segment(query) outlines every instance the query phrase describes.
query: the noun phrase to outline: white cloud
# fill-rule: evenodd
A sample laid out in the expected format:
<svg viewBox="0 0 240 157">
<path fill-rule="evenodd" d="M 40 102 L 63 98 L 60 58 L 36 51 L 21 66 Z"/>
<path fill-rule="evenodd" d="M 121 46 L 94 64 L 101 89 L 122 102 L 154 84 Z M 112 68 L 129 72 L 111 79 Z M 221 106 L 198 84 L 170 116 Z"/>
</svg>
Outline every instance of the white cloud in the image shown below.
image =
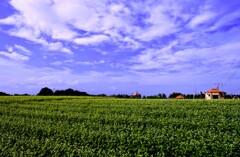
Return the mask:
<svg viewBox="0 0 240 157">
<path fill-rule="evenodd" d="M 41 44 L 46 48 L 51 51 L 59 51 L 64 52 L 68 54 L 73 54 L 73 52 L 69 49 L 63 46 L 64 45 L 60 42 L 47 42 L 44 38 L 40 37 L 40 32 L 36 31 L 26 28 L 19 28 L 21 29 L 17 29 L 11 30 L 8 32 L 10 35 L 20 37 L 36 43 Z"/>
<path fill-rule="evenodd" d="M 159 38 L 173 33 L 177 31 L 174 27 L 174 26 L 170 24 L 169 26 L 167 25 L 157 26 L 153 26 L 146 30 L 140 31 L 142 32 L 137 33 L 135 37 L 138 39 L 142 40 L 143 41 L 150 41 L 154 39 L 159 37 Z"/>
<path fill-rule="evenodd" d="M 15 15 L 10 16 L 4 19 L 0 19 L 0 24 L 13 25 L 15 25 L 19 27 L 23 24 L 22 17 L 23 16 L 19 15 L 15 14 Z"/>
<path fill-rule="evenodd" d="M 227 25 L 231 25 L 235 23 L 240 17 L 240 11 L 238 10 L 236 11 L 235 11 L 229 14 L 227 14 L 223 16 L 222 17 L 221 19 L 214 24 L 214 26 L 212 26 L 209 30 L 209 31 L 213 31 L 218 29 L 222 27 Z"/>
<path fill-rule="evenodd" d="M 8 31 L 9 35 L 20 37 L 37 43 L 42 45 L 47 48 L 51 51 L 61 51 L 70 54 L 72 54 L 71 50 L 63 46 L 63 44 L 59 42 L 48 42 L 43 35 L 49 35 L 52 39 L 63 40 L 70 40 L 74 38 L 77 34 L 77 33 L 68 28 L 66 23 L 59 17 L 55 14 L 52 8 L 52 4 L 47 1 L 35 1 L 27 0 L 22 3 L 22 1 L 17 0 L 13 0 L 9 3 L 15 8 L 21 12 L 19 13 L 0 20 L 0 23 L 3 24 L 15 25 L 15 28 Z"/>
<path fill-rule="evenodd" d="M 101 60 L 99 61 L 95 61 L 91 62 L 87 61 L 80 61 L 76 63 L 80 65 L 94 66 L 92 65 L 104 64 L 105 62 L 105 60 Z"/>
<path fill-rule="evenodd" d="M 100 49 L 95 50 L 100 53 L 100 54 L 105 56 L 106 55 L 109 53 Z"/>
<path fill-rule="evenodd" d="M 15 44 L 14 47 L 18 50 L 22 52 L 27 55 L 31 55 L 31 51 L 29 50 L 23 46 Z"/>
<path fill-rule="evenodd" d="M 124 47 L 132 48 L 133 49 L 137 49 L 141 47 L 143 45 L 137 41 L 132 39 L 128 37 L 124 37 L 126 38 L 123 38 L 123 42 L 126 42 L 128 44 Z"/>
<path fill-rule="evenodd" d="M 43 43 L 44 41 L 43 39 L 38 36 L 40 36 L 40 32 L 26 27 L 22 27 L 20 28 L 16 28 L 9 31 L 8 32 L 9 35 L 18 37 L 23 38 L 28 40 L 33 41 L 37 43 Z"/>
<path fill-rule="evenodd" d="M 110 38 L 108 36 L 104 35 L 92 35 L 94 36 L 79 38 L 77 38 L 73 41 L 76 43 L 80 45 L 93 45 L 98 44 L 102 42 L 104 42 L 110 40 Z"/>
<path fill-rule="evenodd" d="M 150 41 L 158 37 L 163 37 L 163 36 L 171 34 L 177 31 L 177 26 L 174 21 L 174 20 L 169 17 L 168 14 L 165 13 L 167 9 L 165 8 L 161 5 L 158 5 L 151 8 L 151 12 L 149 9 L 150 15 L 150 16 L 146 21 L 150 27 L 141 30 L 135 34 L 135 37 L 144 41 Z"/>
<path fill-rule="evenodd" d="M 5 46 L 7 50 L 8 51 L 1 51 L 0 54 L 1 55 L 6 57 L 12 60 L 18 61 L 21 62 L 27 61 L 29 60 L 29 56 L 31 56 L 31 51 L 24 47 L 20 45 L 16 45 L 16 44 L 13 46 L 7 46 L 7 45 Z"/>
<path fill-rule="evenodd" d="M 76 33 L 69 29 L 61 19 L 62 18 L 58 17 L 52 8 L 52 4 L 50 1 L 44 0 L 37 0 L 33 2 L 32 0 L 26 0 L 23 2 L 19 0 L 13 0 L 10 2 L 12 6 L 21 12 L 20 14 L 22 18 L 21 20 L 24 25 L 29 27 L 33 29 L 52 36 L 53 39 L 68 40 L 73 38 L 76 34 Z"/>
<path fill-rule="evenodd" d="M 211 19 L 216 16 L 216 14 L 212 12 L 208 11 L 207 11 L 205 12 L 204 12 L 196 16 L 190 21 L 188 25 L 190 28 L 194 28 L 203 23 L 205 23 L 209 21 Z"/>
<path fill-rule="evenodd" d="M 135 63 L 129 68 L 133 70 L 153 70 L 153 69 L 171 74 L 173 70 L 181 73 L 185 72 L 198 73 L 204 74 L 206 71 L 216 73 L 224 73 L 228 72 L 227 69 L 235 69 L 233 64 L 233 60 L 239 60 L 238 51 L 240 47 L 240 43 L 234 43 L 208 48 L 198 48 L 200 49 L 194 48 L 186 49 L 173 53 L 171 48 L 178 43 L 175 42 L 161 49 L 149 49 L 144 51 L 139 55 L 133 58 L 130 62 Z M 237 63 L 236 61 L 235 67 Z"/>
<path fill-rule="evenodd" d="M 99 23 L 101 19 L 101 17 L 105 9 L 105 3 L 104 5 L 105 0 L 98 1 L 96 0 L 91 1 L 83 0 L 54 0 L 55 4 L 53 6 L 54 11 L 58 16 L 62 20 L 66 23 L 70 24 L 76 28 L 87 31 L 99 32 Z"/>
<path fill-rule="evenodd" d="M 15 29 L 10 30 L 9 34 L 30 40 L 38 43 L 42 43 L 51 50 L 53 50 L 52 45 L 46 46 L 46 42 L 50 43 L 48 36 L 56 43 L 61 42 L 60 40 L 76 43 L 80 45 L 96 45 L 111 39 L 115 43 L 121 46 L 121 43 L 128 43 L 127 47 L 134 49 L 140 48 L 141 44 L 137 41 L 148 41 L 171 34 L 178 31 L 175 19 L 181 15 L 181 7 L 171 2 L 156 3 L 150 2 L 140 2 L 130 3 L 130 5 L 126 5 L 122 2 L 116 3 L 111 3 L 107 0 L 103 0 L 99 1 L 95 0 L 91 1 L 83 0 L 56 0 L 52 1 L 46 0 L 26 0 L 23 2 L 20 0 L 12 0 L 10 3 L 19 13 L 0 20 L 0 23 L 5 24 L 15 25 Z M 136 24 L 136 23 L 143 12 L 150 15 L 142 18 L 144 22 L 144 26 Z M 64 52 L 70 53 L 70 50 L 66 48 L 62 48 L 63 53 Z M 174 19 L 170 18 L 169 13 L 173 13 Z M 90 36 L 89 34 L 103 34 L 101 35 L 94 35 Z"/>
<path fill-rule="evenodd" d="M 88 38 L 80 38 L 76 36 L 82 36 L 92 32 L 107 34 L 117 42 L 126 42 L 125 37 L 139 39 L 145 41 L 149 41 L 157 37 L 161 37 L 177 31 L 174 23 L 165 13 L 166 9 L 160 5 L 153 6 L 146 3 L 145 9 L 150 13 L 150 18 L 144 20 L 152 26 L 148 28 L 141 28 L 134 25 L 132 21 L 135 17 L 131 16 L 132 12 L 138 12 L 138 8 L 135 7 L 136 10 L 131 10 L 122 3 L 115 4 L 113 3 L 109 5 L 106 0 L 98 1 L 92 1 L 90 2 L 85 0 L 81 1 L 77 0 L 60 0 L 62 1 L 56 0 L 52 2 L 48 1 L 42 1 L 38 0 L 33 3 L 31 0 L 27 0 L 23 2 L 18 0 L 12 0 L 11 5 L 15 8 L 20 11 L 20 14 L 14 15 L 1 20 L 2 23 L 16 25 L 18 31 L 13 31 L 9 34 L 20 37 L 24 37 L 33 40 L 32 34 L 36 38 L 43 38 L 42 35 L 49 35 L 52 39 L 73 41 L 79 44 L 88 45 L 92 43 L 97 44 L 106 41 L 106 37 L 96 35 Z M 71 27 L 74 27 L 83 31 L 82 33 L 72 29 Z M 136 43 L 131 47 L 136 49 Z M 125 32 L 123 37 L 120 32 Z M 17 24 L 13 22 L 17 20 Z"/>
<path fill-rule="evenodd" d="M 49 49 L 47 50 L 54 51 L 60 51 L 64 52 L 68 54 L 73 54 L 73 52 L 69 49 L 63 46 L 64 45 L 60 42 L 52 43 L 46 43 L 48 42 L 44 43 L 44 47 L 45 46 Z"/>
<path fill-rule="evenodd" d="M 0 51 L 0 55 L 2 55 L 16 61 L 25 61 L 29 60 L 29 57 L 15 52 L 6 52 Z"/>
</svg>

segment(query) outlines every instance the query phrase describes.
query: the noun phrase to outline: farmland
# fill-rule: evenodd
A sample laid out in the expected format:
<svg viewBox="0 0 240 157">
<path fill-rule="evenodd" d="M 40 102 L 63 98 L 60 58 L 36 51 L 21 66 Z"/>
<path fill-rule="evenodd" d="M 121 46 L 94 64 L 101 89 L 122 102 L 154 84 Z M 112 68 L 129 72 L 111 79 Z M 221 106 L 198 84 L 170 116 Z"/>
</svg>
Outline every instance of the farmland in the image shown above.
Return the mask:
<svg viewBox="0 0 240 157">
<path fill-rule="evenodd" d="M 179 100 L 119 99 L 107 98 L 85 97 L 57 97 L 27 96 L 23 97 L 19 96 L 11 96 L 7 97 L 0 97 L 0 156 L 240 156 L 240 100 L 214 100 L 210 101 L 202 100 Z"/>
</svg>

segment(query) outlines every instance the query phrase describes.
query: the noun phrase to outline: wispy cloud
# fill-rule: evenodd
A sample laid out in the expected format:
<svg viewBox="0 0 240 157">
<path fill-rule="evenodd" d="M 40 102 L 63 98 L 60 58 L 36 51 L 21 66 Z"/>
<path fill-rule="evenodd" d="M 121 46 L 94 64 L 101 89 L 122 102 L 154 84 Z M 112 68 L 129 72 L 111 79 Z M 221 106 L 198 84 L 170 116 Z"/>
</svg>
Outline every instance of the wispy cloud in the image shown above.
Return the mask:
<svg viewBox="0 0 240 157">
<path fill-rule="evenodd" d="M 215 15 L 216 17 L 216 14 L 212 12 L 208 11 L 207 11 L 205 12 L 204 12 L 196 16 L 190 21 L 189 26 L 190 28 L 194 28 L 201 24 L 205 23 L 206 25 L 206 22 L 210 22 L 208 21 L 213 18 Z"/>
<path fill-rule="evenodd" d="M 122 45 L 118 43 L 128 43 L 127 45 L 131 48 L 135 49 L 139 47 L 139 43 L 134 40 L 150 41 L 156 38 L 171 34 L 177 31 L 177 26 L 174 20 L 173 20 L 165 13 L 175 10 L 175 16 L 177 11 L 178 12 L 176 7 L 165 7 L 160 4 L 155 5 L 147 3 L 143 4 L 145 12 L 151 13 L 148 16 L 144 17 L 145 25 L 136 25 L 135 21 L 139 19 L 137 18 L 141 15 L 140 8 L 135 6 L 140 6 L 141 2 L 137 2 L 128 6 L 122 2 L 118 3 L 109 3 L 105 0 L 99 1 L 87 1 L 71 0 L 71 2 L 65 0 L 59 1 L 54 1 L 54 3 L 47 1 L 35 1 L 34 3 L 30 0 L 23 1 L 24 3 L 18 0 L 12 0 L 11 5 L 16 9 L 20 11 L 19 13 L 0 20 L 1 24 L 15 25 L 15 29 L 9 31 L 9 34 L 40 43 L 43 42 L 40 40 L 48 40 L 44 37 L 47 36 L 55 40 L 60 40 L 57 42 L 66 41 L 70 41 L 82 45 L 95 45 L 106 41 L 110 39 L 118 45 Z M 90 33 L 96 33 L 102 35 L 87 35 Z"/>
<path fill-rule="evenodd" d="M 13 60 L 20 61 L 25 61 L 29 60 L 29 57 L 27 56 L 25 56 L 21 54 L 14 52 L 6 52 L 0 51 L 0 55 L 2 55 L 9 58 Z"/>
<path fill-rule="evenodd" d="M 173 46 L 177 43 L 171 43 L 171 44 L 161 49 L 152 49 L 143 51 L 141 54 L 133 58 L 131 62 L 136 63 L 129 67 L 129 68 L 133 70 L 155 70 L 165 72 L 171 74 L 173 71 L 178 72 L 187 72 L 192 71 L 192 73 L 200 73 L 204 74 L 207 70 L 209 72 L 211 71 L 217 73 L 227 73 L 226 69 L 234 69 L 232 62 L 235 59 L 240 59 L 238 56 L 238 51 L 240 47 L 238 43 L 234 43 L 223 45 L 219 47 L 203 48 L 199 49 L 195 48 L 185 49 L 177 52 L 173 52 Z"/>
<path fill-rule="evenodd" d="M 14 47 L 15 48 L 18 50 L 19 50 L 27 55 L 31 55 L 32 54 L 30 50 L 29 50 L 23 46 L 15 44 Z"/>
<path fill-rule="evenodd" d="M 17 45 L 16 44 L 12 46 L 7 46 L 6 44 L 5 48 L 6 46 L 6 51 L 0 51 L 0 55 L 4 56 L 12 60 L 18 61 L 21 62 L 28 61 L 31 55 L 31 51 L 24 47 L 25 46 Z"/>
<path fill-rule="evenodd" d="M 9 31 L 8 33 L 11 35 L 23 38 L 34 42 L 42 45 L 50 51 L 59 51 L 64 52 L 68 54 L 72 54 L 72 51 L 68 48 L 64 47 L 62 43 L 60 42 L 49 42 L 45 39 L 42 37 L 40 37 L 40 33 L 39 31 L 35 31 L 31 29 L 25 28 L 21 27 L 23 28 L 18 29 L 14 29 Z"/>
<path fill-rule="evenodd" d="M 77 38 L 73 41 L 76 43 L 80 45 L 93 45 L 101 43 L 105 41 L 111 40 L 110 39 L 108 36 L 104 35 L 94 35 L 94 36 L 79 38 Z"/>
<path fill-rule="evenodd" d="M 225 15 L 224 15 L 208 30 L 211 31 L 215 31 L 219 29 L 219 28 L 223 28 L 225 26 L 232 26 L 233 24 L 233 28 L 236 24 L 236 28 L 237 27 L 240 16 L 240 11 L 238 10 L 236 11 L 234 11 L 229 14 Z"/>
<path fill-rule="evenodd" d="M 77 64 L 82 65 L 91 66 L 100 64 L 104 64 L 105 62 L 105 60 L 101 60 L 99 61 L 95 61 L 91 62 L 87 61 L 81 61 L 77 62 Z"/>
</svg>

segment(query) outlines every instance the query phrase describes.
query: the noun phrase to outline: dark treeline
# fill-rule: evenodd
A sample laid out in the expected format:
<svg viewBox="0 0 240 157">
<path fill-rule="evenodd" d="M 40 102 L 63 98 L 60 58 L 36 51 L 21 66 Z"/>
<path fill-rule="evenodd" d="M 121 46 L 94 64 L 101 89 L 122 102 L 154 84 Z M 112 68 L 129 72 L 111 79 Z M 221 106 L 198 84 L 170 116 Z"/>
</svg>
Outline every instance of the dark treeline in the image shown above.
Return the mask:
<svg viewBox="0 0 240 157">
<path fill-rule="evenodd" d="M 58 90 L 54 91 L 51 89 L 47 87 L 45 87 L 41 89 L 37 95 L 42 96 L 89 96 L 104 97 L 123 98 L 134 98 L 153 99 L 165 99 L 170 98 L 168 99 L 173 99 L 177 98 L 177 96 L 181 95 L 185 99 L 204 99 L 205 97 L 204 93 L 201 92 L 200 94 L 183 94 L 178 92 L 174 92 L 172 93 L 167 97 L 165 93 L 160 93 L 156 95 L 144 96 L 134 97 L 133 95 L 123 94 L 117 94 L 109 95 L 109 96 L 105 94 L 91 95 L 86 92 L 76 90 L 69 88 L 65 90 Z M 225 93 L 224 96 L 225 99 L 232 99 L 236 98 L 236 99 L 240 98 L 240 95 L 232 95 Z M 0 96 L 10 96 L 12 95 L 4 92 L 0 92 Z M 31 96 L 28 94 L 15 94 L 12 96 Z"/>
<path fill-rule="evenodd" d="M 131 96 L 126 94 L 112 94 L 114 95 L 110 95 L 110 97 L 119 98 L 131 98 Z"/>
<path fill-rule="evenodd" d="M 4 92 L 0 92 L 0 96 L 8 96 L 10 95 Z"/>
<path fill-rule="evenodd" d="M 58 90 L 54 91 L 51 89 L 47 87 L 44 87 L 44 89 L 43 87 L 37 95 L 42 96 L 53 96 L 51 95 L 58 96 L 89 96 L 91 95 L 85 92 L 80 91 L 71 89 L 72 88 L 69 88 L 65 90 Z"/>
<path fill-rule="evenodd" d="M 177 97 L 177 96 L 181 95 L 185 98 L 183 99 L 205 99 L 205 94 L 201 92 L 200 94 L 184 94 L 176 92 L 172 92 L 174 93 L 170 94 L 168 98 L 172 99 Z M 224 98 L 227 99 L 239 99 L 240 97 L 240 95 L 239 94 L 235 95 L 231 95 L 226 93 L 224 93 Z"/>
<path fill-rule="evenodd" d="M 170 99 L 175 98 L 180 95 L 181 95 L 186 99 L 204 99 L 205 97 L 204 93 L 201 92 L 200 94 L 184 94 L 176 92 L 172 92 L 174 93 L 170 94 L 168 98 L 172 98 Z"/>
<path fill-rule="evenodd" d="M 160 93 L 160 94 L 149 96 L 143 96 L 144 99 L 166 99 L 167 97 L 165 93 Z"/>
</svg>

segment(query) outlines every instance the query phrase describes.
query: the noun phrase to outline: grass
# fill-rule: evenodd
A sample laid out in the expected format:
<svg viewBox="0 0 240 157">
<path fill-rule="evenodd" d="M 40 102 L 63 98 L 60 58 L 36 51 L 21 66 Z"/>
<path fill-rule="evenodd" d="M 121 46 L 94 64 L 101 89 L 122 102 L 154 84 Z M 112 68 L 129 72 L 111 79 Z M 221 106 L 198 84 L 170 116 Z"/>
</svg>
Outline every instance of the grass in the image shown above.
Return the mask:
<svg viewBox="0 0 240 157">
<path fill-rule="evenodd" d="M 236 100 L 215 100 L 211 101 L 201 100 L 192 100 L 122 99 L 104 98 L 88 97 L 42 97 L 38 96 L 24 97 L 19 96 L 17 97 L 11 96 L 9 97 L 0 97 L 0 129 L 1 133 L 0 150 L 0 156 L 240 156 L 240 101 Z"/>
</svg>

